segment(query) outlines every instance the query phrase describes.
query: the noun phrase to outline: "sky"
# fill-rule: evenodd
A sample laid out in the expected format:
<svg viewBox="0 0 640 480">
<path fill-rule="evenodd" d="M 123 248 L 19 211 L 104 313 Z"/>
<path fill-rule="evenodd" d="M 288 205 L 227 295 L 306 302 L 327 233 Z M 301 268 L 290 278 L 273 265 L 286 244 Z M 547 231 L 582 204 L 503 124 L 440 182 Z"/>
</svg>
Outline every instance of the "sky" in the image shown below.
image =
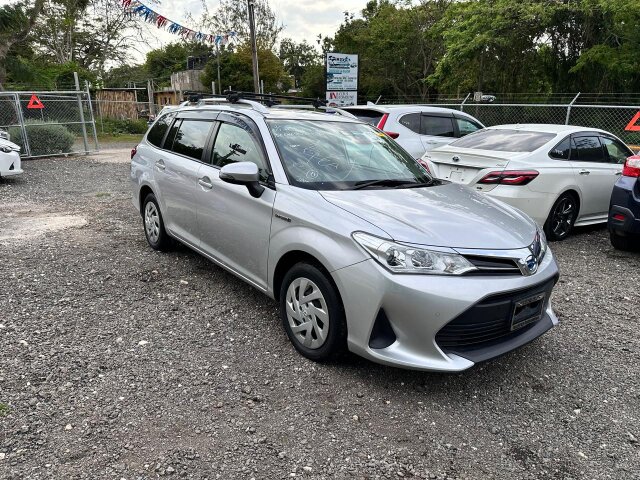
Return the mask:
<svg viewBox="0 0 640 480">
<path fill-rule="evenodd" d="M 279 20 L 286 27 L 280 38 L 289 37 L 299 42 L 306 39 L 309 43 L 313 43 L 319 34 L 330 36 L 334 34 L 344 17 L 344 10 L 358 14 L 365 6 L 368 0 L 298 0 L 294 1 L 280 0 L 270 0 L 271 5 Z M 195 25 L 190 25 L 185 19 L 185 13 L 190 11 L 197 18 L 202 11 L 201 0 L 146 0 L 140 0 L 158 13 L 187 27 L 195 29 Z M 147 30 L 150 36 L 149 47 L 141 47 L 139 52 L 133 54 L 134 61 L 143 61 L 146 51 L 180 39 L 180 37 L 151 26 Z M 214 10 L 219 4 L 219 0 L 206 0 L 209 10 Z M 15 3 L 15 0 L 0 0 L 0 5 Z M 219 32 L 203 32 L 214 34 Z"/>
</svg>

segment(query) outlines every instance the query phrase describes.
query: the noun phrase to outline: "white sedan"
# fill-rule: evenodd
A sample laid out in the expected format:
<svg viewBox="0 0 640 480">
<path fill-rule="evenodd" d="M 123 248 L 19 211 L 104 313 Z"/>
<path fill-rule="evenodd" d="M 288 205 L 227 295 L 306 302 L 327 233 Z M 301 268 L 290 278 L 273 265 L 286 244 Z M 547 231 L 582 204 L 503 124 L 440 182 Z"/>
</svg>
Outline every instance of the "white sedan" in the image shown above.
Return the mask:
<svg viewBox="0 0 640 480">
<path fill-rule="evenodd" d="M 527 213 L 543 227 L 549 239 L 561 240 L 567 237 L 573 227 L 606 222 L 613 186 L 621 172 L 626 158 L 634 153 L 619 139 L 603 130 L 567 125 L 520 124 L 489 127 L 426 153 L 422 158 L 432 174 L 438 178 L 468 185 L 475 190 L 507 203 Z"/>
<path fill-rule="evenodd" d="M 16 175 L 23 173 L 23 170 L 21 169 L 20 148 L 19 146 L 3 138 L 0 138 L 0 178 Z"/>
</svg>

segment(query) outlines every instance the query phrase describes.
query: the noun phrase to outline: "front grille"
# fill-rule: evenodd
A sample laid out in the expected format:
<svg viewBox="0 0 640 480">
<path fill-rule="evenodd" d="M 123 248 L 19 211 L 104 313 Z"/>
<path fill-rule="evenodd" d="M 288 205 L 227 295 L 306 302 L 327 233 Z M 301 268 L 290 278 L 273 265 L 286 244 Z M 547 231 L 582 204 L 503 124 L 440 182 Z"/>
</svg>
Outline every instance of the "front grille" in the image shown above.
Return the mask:
<svg viewBox="0 0 640 480">
<path fill-rule="evenodd" d="M 535 323 L 526 326 L 514 331 L 511 330 L 511 321 L 516 303 L 541 293 L 546 293 L 544 311 L 556 279 L 552 279 L 542 284 L 510 293 L 491 296 L 483 300 L 464 312 L 446 325 L 437 333 L 435 338 L 438 345 L 445 351 L 452 351 L 461 348 L 480 348 L 497 341 L 502 341 L 519 334 L 531 328 Z"/>
<path fill-rule="evenodd" d="M 475 266 L 479 270 L 468 272 L 467 275 L 522 275 L 521 271 L 514 259 L 506 258 L 500 258 L 480 256 L 465 255 L 466 259 Z"/>
</svg>

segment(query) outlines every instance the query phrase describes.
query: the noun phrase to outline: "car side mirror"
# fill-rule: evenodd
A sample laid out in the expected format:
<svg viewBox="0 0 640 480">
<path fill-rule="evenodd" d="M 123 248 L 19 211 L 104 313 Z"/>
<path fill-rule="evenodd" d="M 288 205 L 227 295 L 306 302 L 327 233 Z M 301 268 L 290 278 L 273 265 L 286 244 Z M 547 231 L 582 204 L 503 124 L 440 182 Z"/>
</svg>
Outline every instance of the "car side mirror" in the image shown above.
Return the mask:
<svg viewBox="0 0 640 480">
<path fill-rule="evenodd" d="M 238 162 L 227 164 L 220 169 L 219 179 L 227 183 L 246 186 L 250 194 L 255 198 L 259 198 L 265 190 L 259 183 L 260 177 L 257 165 L 251 162 Z"/>
</svg>

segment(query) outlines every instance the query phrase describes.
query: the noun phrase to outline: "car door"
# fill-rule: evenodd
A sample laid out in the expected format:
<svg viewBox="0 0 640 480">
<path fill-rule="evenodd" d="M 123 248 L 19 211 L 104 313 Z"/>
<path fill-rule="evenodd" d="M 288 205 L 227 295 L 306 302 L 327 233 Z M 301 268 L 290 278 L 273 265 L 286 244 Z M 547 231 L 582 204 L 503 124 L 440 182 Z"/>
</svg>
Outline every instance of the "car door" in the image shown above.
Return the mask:
<svg viewBox="0 0 640 480">
<path fill-rule="evenodd" d="M 160 153 L 155 163 L 155 169 L 159 195 L 163 209 L 163 218 L 166 228 L 175 236 L 195 246 L 199 245 L 197 228 L 196 207 L 197 177 L 199 168 L 212 125 L 212 120 L 200 118 L 188 118 L 195 113 L 185 112 L 177 115 L 168 133 L 164 143 L 164 148 Z"/>
<path fill-rule="evenodd" d="M 595 132 L 582 132 L 572 135 L 571 163 L 576 181 L 582 193 L 580 212 L 580 220 L 587 221 L 597 221 L 602 217 L 606 219 L 612 190 L 616 178 L 609 163 L 607 154 L 601 143 L 599 134 Z"/>
<path fill-rule="evenodd" d="M 224 113 L 219 116 L 214 139 L 208 157 L 198 171 L 197 203 L 198 233 L 201 243 L 201 249 L 260 288 L 266 288 L 267 265 L 272 213 L 276 192 L 270 180 L 270 169 L 259 132 L 255 124 L 249 119 L 243 116 Z M 261 197 L 255 198 L 250 195 L 246 186 L 229 184 L 219 179 L 220 168 L 228 163 L 249 161 L 258 165 L 261 176 L 261 182 L 266 187 Z"/>
<path fill-rule="evenodd" d="M 425 147 L 422 140 L 420 132 L 420 113 L 417 112 L 401 114 L 397 117 L 397 123 L 404 129 L 396 128 L 398 136 L 395 138 L 396 142 L 400 145 L 415 158 L 418 159 L 425 153 Z M 387 122 L 393 124 L 385 126 L 384 130 L 394 130 L 393 122 Z"/>
<path fill-rule="evenodd" d="M 456 136 L 454 124 L 454 119 L 452 114 L 444 113 L 422 113 L 421 118 L 420 131 L 422 144 L 427 152 L 442 145 L 445 145 L 452 142 Z"/>
</svg>

